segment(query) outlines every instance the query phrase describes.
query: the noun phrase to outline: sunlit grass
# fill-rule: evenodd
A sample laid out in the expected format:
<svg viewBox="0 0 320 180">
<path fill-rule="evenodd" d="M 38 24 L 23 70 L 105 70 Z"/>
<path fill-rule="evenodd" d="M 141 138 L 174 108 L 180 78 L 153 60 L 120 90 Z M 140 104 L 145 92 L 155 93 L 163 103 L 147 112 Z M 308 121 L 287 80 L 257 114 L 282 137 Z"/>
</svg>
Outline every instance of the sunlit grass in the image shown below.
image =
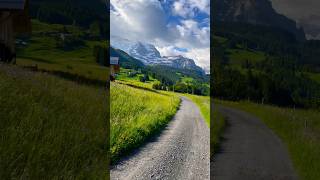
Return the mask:
<svg viewBox="0 0 320 180">
<path fill-rule="evenodd" d="M 65 72 L 85 77 L 86 78 L 97 80 L 106 81 L 108 77 L 107 68 L 99 65 L 95 60 L 93 53 L 93 49 L 95 45 L 103 46 L 107 46 L 107 41 L 102 41 L 84 40 L 84 45 L 76 48 L 72 50 L 65 50 L 57 48 L 57 41 L 56 36 L 63 31 L 64 27 L 63 25 L 55 24 L 50 24 L 42 23 L 36 20 L 32 20 L 33 31 L 30 38 L 25 46 L 17 46 L 17 65 L 22 66 L 29 66 L 38 67 L 38 69 L 49 71 L 56 71 Z M 75 35 L 83 33 L 85 31 L 75 26 L 66 26 L 69 32 Z M 50 33 L 55 35 L 49 35 Z"/>
<path fill-rule="evenodd" d="M 111 132 L 110 136 L 111 156 L 113 162 L 117 161 L 121 157 L 126 154 L 131 152 L 133 149 L 138 147 L 145 142 L 148 138 L 157 133 L 172 119 L 176 112 L 180 101 L 178 97 L 173 95 L 155 92 L 139 89 L 116 83 L 111 83 L 111 90 L 110 94 L 111 102 Z"/>
</svg>

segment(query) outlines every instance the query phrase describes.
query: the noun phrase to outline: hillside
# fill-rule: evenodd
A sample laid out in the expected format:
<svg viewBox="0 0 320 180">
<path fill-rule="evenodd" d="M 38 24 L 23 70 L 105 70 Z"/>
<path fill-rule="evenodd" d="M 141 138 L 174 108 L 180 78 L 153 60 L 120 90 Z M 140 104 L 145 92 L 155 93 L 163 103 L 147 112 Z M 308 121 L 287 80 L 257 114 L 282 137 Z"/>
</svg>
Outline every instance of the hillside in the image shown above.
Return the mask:
<svg viewBox="0 0 320 180">
<path fill-rule="evenodd" d="M 132 57 L 125 52 L 119 49 L 116 49 L 112 47 L 110 47 L 110 56 L 119 57 L 120 66 L 124 68 L 132 68 L 137 70 L 143 68 L 145 68 L 145 65 L 140 61 Z"/>
<path fill-rule="evenodd" d="M 94 52 L 95 47 L 106 47 L 106 40 L 94 39 L 87 37 L 87 31 L 81 27 L 69 25 L 53 24 L 46 23 L 33 19 L 32 22 L 32 33 L 29 37 L 21 36 L 17 37 L 17 64 L 20 66 L 26 66 L 42 70 L 66 74 L 70 74 L 74 76 L 80 76 L 85 79 L 94 80 L 105 82 L 108 78 L 107 73 L 107 68 L 99 65 L 97 62 Z"/>
<path fill-rule="evenodd" d="M 157 64 L 149 65 L 144 64 L 143 62 L 133 57 L 125 52 L 121 50 L 110 47 L 110 52 L 111 56 L 115 56 L 120 58 L 119 59 L 121 70 L 120 74 L 116 80 L 125 80 L 132 79 L 144 82 L 150 79 L 155 79 L 159 81 L 153 86 L 153 89 L 162 90 L 167 90 L 179 92 L 184 93 L 192 93 L 200 95 L 209 95 L 209 75 L 202 74 L 204 73 L 196 69 L 190 69 L 178 68 L 170 66 Z M 140 79 L 135 79 L 139 77 Z M 145 77 L 141 78 L 140 77 Z"/>
<path fill-rule="evenodd" d="M 229 0 L 221 1 L 215 0 L 213 2 L 214 12 L 213 16 L 215 20 L 226 22 L 238 22 L 251 24 L 256 25 L 261 25 L 265 26 L 278 28 L 289 32 L 293 34 L 297 39 L 302 41 L 305 40 L 305 35 L 303 29 L 297 28 L 297 23 L 283 15 L 276 12 L 272 6 L 271 1 L 267 0 Z"/>
<path fill-rule="evenodd" d="M 280 29 L 257 25 L 247 24 L 234 22 L 230 23 L 217 22 L 213 38 L 217 42 L 213 44 L 215 52 L 214 71 L 214 75 L 213 89 L 216 97 L 225 98 L 231 100 L 249 99 L 256 102 L 273 104 L 285 106 L 292 106 L 310 108 L 319 108 L 320 84 L 315 79 L 319 73 L 319 62 L 317 58 L 320 48 L 317 41 L 307 41 L 301 42 L 296 40 L 296 38 L 289 33 Z"/>
<path fill-rule="evenodd" d="M 107 38 L 106 36 L 108 20 L 106 11 L 107 9 L 106 1 L 102 0 L 95 0 L 91 1 L 81 0 L 31 0 L 30 3 L 30 13 L 31 17 L 40 21 L 52 24 L 76 25 L 82 27 L 89 28 L 95 24 L 93 23 L 99 23 L 99 27 L 101 31 L 100 35 L 105 38 Z"/>
</svg>

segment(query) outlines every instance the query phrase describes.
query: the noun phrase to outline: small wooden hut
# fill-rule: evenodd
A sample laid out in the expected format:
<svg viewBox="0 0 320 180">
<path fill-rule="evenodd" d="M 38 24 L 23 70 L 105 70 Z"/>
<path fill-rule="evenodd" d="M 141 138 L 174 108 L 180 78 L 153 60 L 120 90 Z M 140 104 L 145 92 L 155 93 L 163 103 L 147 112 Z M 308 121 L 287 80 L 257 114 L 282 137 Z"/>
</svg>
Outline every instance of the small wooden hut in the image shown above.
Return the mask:
<svg viewBox="0 0 320 180">
<path fill-rule="evenodd" d="M 5 62 L 15 62 L 15 58 L 16 54 L 15 49 L 15 35 L 23 33 L 31 33 L 31 22 L 28 13 L 28 0 L 0 0 L 0 61 Z"/>
<path fill-rule="evenodd" d="M 120 72 L 120 68 L 119 57 L 110 57 L 110 78 L 112 81 L 115 80 L 116 74 Z"/>
</svg>

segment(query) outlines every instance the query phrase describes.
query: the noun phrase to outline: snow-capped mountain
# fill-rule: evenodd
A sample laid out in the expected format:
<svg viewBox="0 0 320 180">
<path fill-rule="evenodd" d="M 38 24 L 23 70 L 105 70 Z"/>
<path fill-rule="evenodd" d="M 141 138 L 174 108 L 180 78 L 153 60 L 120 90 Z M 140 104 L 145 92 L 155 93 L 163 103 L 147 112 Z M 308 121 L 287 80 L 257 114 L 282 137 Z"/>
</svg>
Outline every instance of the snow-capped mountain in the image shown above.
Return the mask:
<svg viewBox="0 0 320 180">
<path fill-rule="evenodd" d="M 195 64 L 194 60 L 180 56 L 161 56 L 160 52 L 156 49 L 154 45 L 146 43 L 138 42 L 134 42 L 129 40 L 114 36 L 111 36 L 111 46 L 114 48 L 123 50 L 131 56 L 143 62 L 144 64 L 149 65 L 163 65 L 170 66 L 176 68 L 194 70 L 199 71 L 204 73 L 204 70 Z"/>
<path fill-rule="evenodd" d="M 162 59 L 160 54 L 159 52 L 153 45 L 149 44 L 144 44 L 140 42 L 138 42 L 133 45 L 133 47 L 132 45 L 128 53 L 135 58 L 141 60 L 143 63 L 148 64 L 156 64 L 161 63 Z"/>
<path fill-rule="evenodd" d="M 196 65 L 194 61 L 194 60 L 187 58 L 184 57 L 180 55 L 181 56 L 164 56 L 163 59 L 166 59 L 167 63 L 168 62 L 170 63 L 167 65 L 174 67 L 174 68 L 187 69 L 196 70 L 202 72 L 203 72 L 203 69 Z"/>
</svg>

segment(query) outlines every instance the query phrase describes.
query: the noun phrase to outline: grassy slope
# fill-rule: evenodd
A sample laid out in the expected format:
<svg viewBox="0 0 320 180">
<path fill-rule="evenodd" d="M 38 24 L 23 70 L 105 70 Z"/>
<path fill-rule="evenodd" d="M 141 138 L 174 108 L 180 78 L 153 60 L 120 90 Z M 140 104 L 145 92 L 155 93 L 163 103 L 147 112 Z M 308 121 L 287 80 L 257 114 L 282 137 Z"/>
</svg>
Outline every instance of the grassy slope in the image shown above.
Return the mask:
<svg viewBox="0 0 320 180">
<path fill-rule="evenodd" d="M 211 123 L 210 132 L 210 141 L 211 145 L 210 148 L 210 152 L 211 158 L 219 148 L 220 141 L 221 137 L 226 125 L 226 120 L 224 116 L 220 113 L 219 113 L 217 109 L 213 107 L 212 110 L 213 110 L 212 115 L 213 123 Z"/>
<path fill-rule="evenodd" d="M 56 41 L 57 41 L 55 36 L 48 35 L 45 33 L 49 33 L 53 34 L 61 32 L 63 30 L 63 26 L 58 24 L 48 24 L 40 22 L 36 20 L 32 20 L 32 24 L 33 30 L 31 38 L 26 46 L 19 48 L 17 53 L 18 57 L 17 64 L 23 66 L 32 66 L 37 65 L 39 69 L 42 69 L 52 71 L 60 71 L 78 75 L 91 79 L 106 81 L 108 77 L 106 67 L 99 66 L 95 61 L 93 55 L 93 47 L 96 45 L 106 45 L 106 42 L 100 41 L 85 41 L 85 46 L 79 47 L 73 50 L 63 50 L 56 47 Z M 74 35 L 81 34 L 84 30 L 78 28 L 73 26 L 66 26 L 67 30 Z"/>
<path fill-rule="evenodd" d="M 133 77 L 128 77 L 128 72 L 130 71 L 132 72 L 133 70 L 121 68 L 120 72 L 116 78 L 120 83 L 130 85 L 147 89 L 153 89 L 152 87 L 154 83 L 159 82 L 157 79 L 153 79 L 150 75 L 149 77 L 149 81 L 145 82 L 140 82 L 139 78 L 144 75 L 140 73 L 135 74 L 137 75 Z"/>
<path fill-rule="evenodd" d="M 263 52 L 257 51 L 253 51 L 241 49 L 231 49 L 227 51 L 230 53 L 229 57 L 230 59 L 230 63 L 235 67 L 240 67 L 247 61 L 250 63 L 254 64 L 261 61 L 265 59 L 265 56 Z"/>
<path fill-rule="evenodd" d="M 108 166 L 107 151 L 107 127 L 108 123 L 107 118 L 108 113 L 107 102 L 107 97 L 104 89 L 100 88 L 81 85 L 45 74 L 28 72 L 19 68 L 0 65 L 0 133 L 0 176 L 4 179 L 86 179 L 103 179 L 107 177 L 106 170 Z"/>
<path fill-rule="evenodd" d="M 320 73 L 308 73 L 309 77 L 313 80 L 319 83 L 320 83 Z"/>
<path fill-rule="evenodd" d="M 265 122 L 267 126 L 271 128 L 284 142 L 287 146 L 289 151 L 295 167 L 299 174 L 301 178 L 307 180 L 316 179 L 320 179 L 320 132 L 320 120 L 319 122 L 320 113 L 319 111 L 307 110 L 296 110 L 276 107 L 264 105 L 260 105 L 247 102 L 229 102 L 219 101 L 219 103 L 225 104 L 225 105 L 241 109 L 255 115 Z"/>
<path fill-rule="evenodd" d="M 110 136 L 111 156 L 113 162 L 117 161 L 121 156 L 127 154 L 133 149 L 139 147 L 148 138 L 161 130 L 172 118 L 176 112 L 180 101 L 178 97 L 173 95 L 134 88 L 116 83 L 111 83 L 110 102 L 111 100 L 111 132 Z"/>
</svg>

